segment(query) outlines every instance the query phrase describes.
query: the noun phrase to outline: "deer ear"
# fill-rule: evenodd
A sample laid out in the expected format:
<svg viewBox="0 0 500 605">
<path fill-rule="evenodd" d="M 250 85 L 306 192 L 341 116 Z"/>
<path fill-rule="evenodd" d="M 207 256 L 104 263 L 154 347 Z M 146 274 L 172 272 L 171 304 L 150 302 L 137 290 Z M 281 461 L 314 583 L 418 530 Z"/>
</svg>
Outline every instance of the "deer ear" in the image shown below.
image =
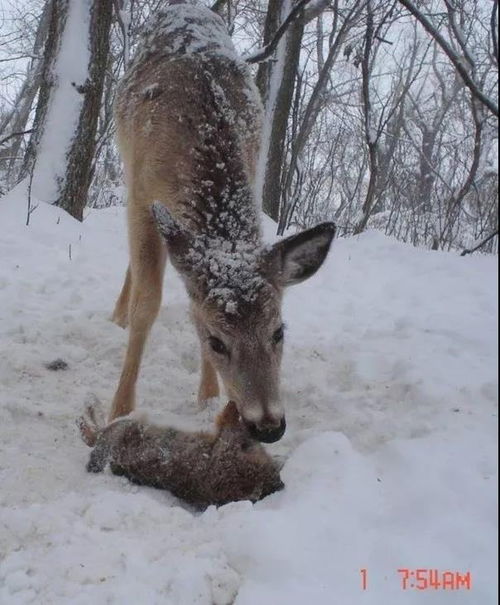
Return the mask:
<svg viewBox="0 0 500 605">
<path fill-rule="evenodd" d="M 321 266 L 326 258 L 336 231 L 335 223 L 326 222 L 280 241 L 273 246 L 271 253 L 274 261 L 278 263 L 281 285 L 285 287 L 300 283 L 313 275 Z"/>
<path fill-rule="evenodd" d="M 159 202 L 154 202 L 151 209 L 154 220 L 161 234 L 165 239 L 168 251 L 175 266 L 181 271 L 186 270 L 186 255 L 192 247 L 193 241 L 192 234 L 175 220 L 165 205 Z"/>
</svg>

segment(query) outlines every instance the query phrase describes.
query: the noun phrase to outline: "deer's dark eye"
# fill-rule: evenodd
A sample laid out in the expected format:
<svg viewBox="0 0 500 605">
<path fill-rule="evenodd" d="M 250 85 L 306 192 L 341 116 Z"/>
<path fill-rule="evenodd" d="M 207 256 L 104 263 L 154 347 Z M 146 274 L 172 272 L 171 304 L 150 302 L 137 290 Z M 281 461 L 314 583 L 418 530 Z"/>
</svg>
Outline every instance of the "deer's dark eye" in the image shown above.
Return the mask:
<svg viewBox="0 0 500 605">
<path fill-rule="evenodd" d="M 282 324 L 273 334 L 272 339 L 274 344 L 278 344 L 283 341 L 284 335 L 284 327 Z"/>
<path fill-rule="evenodd" d="M 221 340 L 216 337 L 210 336 L 208 340 L 210 346 L 214 352 L 220 355 L 229 355 L 229 351 L 225 345 Z"/>
</svg>

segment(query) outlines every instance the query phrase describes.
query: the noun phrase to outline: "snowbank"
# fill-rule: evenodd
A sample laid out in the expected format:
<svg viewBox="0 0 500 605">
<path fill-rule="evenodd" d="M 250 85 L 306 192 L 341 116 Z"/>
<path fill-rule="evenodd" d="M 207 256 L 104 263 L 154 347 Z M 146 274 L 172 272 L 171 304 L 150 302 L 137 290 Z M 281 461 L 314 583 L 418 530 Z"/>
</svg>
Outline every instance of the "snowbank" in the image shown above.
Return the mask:
<svg viewBox="0 0 500 605">
<path fill-rule="evenodd" d="M 127 334 L 108 320 L 127 265 L 124 208 L 95 211 L 81 225 L 54 207 L 40 203 L 25 227 L 27 201 L 22 187 L 0 201 L 0 603 L 43 603 L 196 604 L 279 605 L 310 604 L 496 603 L 496 586 L 497 294 L 497 259 L 477 255 L 465 257 L 414 249 L 373 232 L 335 243 L 327 265 L 310 281 L 291 289 L 286 298 L 287 343 L 283 369 L 283 393 L 287 408 L 288 430 L 283 440 L 269 449 L 288 458 L 282 472 L 287 489 L 257 504 L 239 503 L 195 514 L 167 493 L 132 486 L 117 476 L 89 476 L 84 469 L 88 451 L 78 438 L 74 421 L 90 391 L 109 403 L 118 379 Z M 205 427 L 212 421 L 217 406 L 199 413 L 194 403 L 197 386 L 197 341 L 189 319 L 182 283 L 169 267 L 165 287 L 165 303 L 150 340 L 138 391 L 142 406 L 163 422 L 194 428 Z M 471 572 L 472 589 L 403 589 L 400 568 Z M 68 371 L 49 372 L 43 364 L 61 356 L 69 363 Z M 361 569 L 367 569 L 367 588 L 363 591 Z"/>
</svg>

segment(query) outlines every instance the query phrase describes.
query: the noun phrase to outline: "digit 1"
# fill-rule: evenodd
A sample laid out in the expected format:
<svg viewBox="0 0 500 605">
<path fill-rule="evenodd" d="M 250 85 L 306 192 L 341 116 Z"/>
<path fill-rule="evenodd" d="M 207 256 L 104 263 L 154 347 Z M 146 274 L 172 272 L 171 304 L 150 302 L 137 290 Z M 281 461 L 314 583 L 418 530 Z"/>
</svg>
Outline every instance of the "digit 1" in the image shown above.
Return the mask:
<svg viewBox="0 0 500 605">
<path fill-rule="evenodd" d="M 362 591 L 367 589 L 367 570 L 364 568 L 360 570 L 361 576 Z"/>
<path fill-rule="evenodd" d="M 398 569 L 397 572 L 401 574 L 402 574 L 402 587 L 403 591 L 408 589 L 408 581 L 410 573 L 409 574 L 409 569 Z"/>
</svg>

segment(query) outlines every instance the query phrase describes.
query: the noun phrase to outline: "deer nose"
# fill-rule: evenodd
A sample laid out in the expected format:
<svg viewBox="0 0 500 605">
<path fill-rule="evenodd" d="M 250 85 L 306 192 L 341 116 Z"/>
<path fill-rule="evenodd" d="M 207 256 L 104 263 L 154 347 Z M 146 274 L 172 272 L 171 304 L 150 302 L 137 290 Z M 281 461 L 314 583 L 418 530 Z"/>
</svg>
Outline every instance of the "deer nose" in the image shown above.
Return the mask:
<svg viewBox="0 0 500 605">
<path fill-rule="evenodd" d="M 249 421 L 245 421 L 245 424 L 252 438 L 260 442 L 267 443 L 272 443 L 278 441 L 284 435 L 286 428 L 285 416 L 280 419 L 275 421 L 258 423 Z"/>
</svg>

